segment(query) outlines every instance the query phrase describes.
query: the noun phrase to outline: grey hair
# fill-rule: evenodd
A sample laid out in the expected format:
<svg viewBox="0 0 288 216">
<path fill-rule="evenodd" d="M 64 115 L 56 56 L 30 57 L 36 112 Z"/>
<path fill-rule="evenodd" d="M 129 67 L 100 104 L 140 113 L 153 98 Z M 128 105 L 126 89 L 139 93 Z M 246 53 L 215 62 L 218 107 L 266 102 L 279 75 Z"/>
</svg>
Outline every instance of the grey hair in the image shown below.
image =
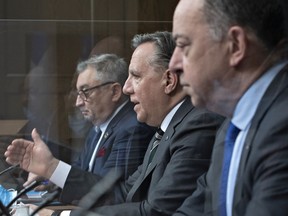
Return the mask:
<svg viewBox="0 0 288 216">
<path fill-rule="evenodd" d="M 269 50 L 273 49 L 282 39 L 286 38 L 285 24 L 285 14 L 283 8 L 279 0 L 233 0 L 204 0 L 203 12 L 206 19 L 211 28 L 211 33 L 215 40 L 221 40 L 224 36 L 229 28 L 234 25 L 239 25 L 249 30 L 254 33 L 263 44 Z"/>
<path fill-rule="evenodd" d="M 128 67 L 126 62 L 121 58 L 114 54 L 102 54 L 100 55 L 94 55 L 89 58 L 89 59 L 78 63 L 76 71 L 79 74 L 86 70 L 88 66 L 92 67 L 93 68 L 97 71 L 95 78 L 103 82 L 107 82 L 111 81 L 119 83 L 123 87 L 128 76 Z"/>
<path fill-rule="evenodd" d="M 154 33 L 140 34 L 135 35 L 131 42 L 132 49 L 134 50 L 139 46 L 144 43 L 149 42 L 153 43 L 156 47 L 156 52 L 154 56 L 154 57 L 150 63 L 156 66 L 166 69 L 168 69 L 169 65 L 169 62 L 172 56 L 173 52 L 175 48 L 175 41 L 173 40 L 172 33 L 167 31 L 163 31 L 163 32 L 158 31 Z"/>
</svg>

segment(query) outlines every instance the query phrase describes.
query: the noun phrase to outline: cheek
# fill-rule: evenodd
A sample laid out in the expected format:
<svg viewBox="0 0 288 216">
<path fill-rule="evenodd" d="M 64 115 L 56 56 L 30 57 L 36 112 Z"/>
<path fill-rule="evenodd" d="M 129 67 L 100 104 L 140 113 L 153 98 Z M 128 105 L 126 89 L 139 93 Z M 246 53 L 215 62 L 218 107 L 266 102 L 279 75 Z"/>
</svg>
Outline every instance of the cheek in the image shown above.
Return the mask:
<svg viewBox="0 0 288 216">
<path fill-rule="evenodd" d="M 147 108 L 147 103 L 148 105 L 150 100 L 151 100 L 147 91 L 141 91 L 141 93 L 139 95 L 139 100 L 141 107 L 142 110 L 146 110 Z"/>
<path fill-rule="evenodd" d="M 91 103 L 87 105 L 87 109 L 91 110 L 92 113 L 93 111 L 94 115 L 101 107 L 101 105 L 104 103 L 100 100 L 96 100 L 98 101 L 96 102 L 95 98 L 92 102 L 91 100 Z"/>
<path fill-rule="evenodd" d="M 197 46 L 192 49 L 183 57 L 183 61 L 184 77 L 188 81 L 193 83 L 196 85 L 202 83 L 205 78 L 209 72 L 211 68 L 212 65 L 212 68 L 214 64 L 213 62 L 213 58 L 210 54 L 209 52 L 202 52 L 203 47 L 202 47 Z"/>
<path fill-rule="evenodd" d="M 154 98 L 154 94 L 152 94 L 150 93 L 154 91 L 150 88 L 149 89 L 147 84 L 147 88 L 143 88 L 139 91 L 138 92 L 137 98 L 140 103 L 139 110 L 141 113 L 141 115 L 145 115 L 146 117 L 147 111 L 148 110 L 156 104 L 153 104 Z"/>
<path fill-rule="evenodd" d="M 196 64 L 191 60 L 186 57 L 184 57 L 183 60 L 183 78 L 184 82 L 190 84 L 191 86 L 191 82 L 193 83 L 197 77 L 198 69 L 199 65 Z"/>
<path fill-rule="evenodd" d="M 88 107 L 87 105 L 87 108 L 90 112 L 90 114 L 95 115 L 97 115 L 97 106 L 94 105 L 94 107 L 91 103 Z"/>
</svg>

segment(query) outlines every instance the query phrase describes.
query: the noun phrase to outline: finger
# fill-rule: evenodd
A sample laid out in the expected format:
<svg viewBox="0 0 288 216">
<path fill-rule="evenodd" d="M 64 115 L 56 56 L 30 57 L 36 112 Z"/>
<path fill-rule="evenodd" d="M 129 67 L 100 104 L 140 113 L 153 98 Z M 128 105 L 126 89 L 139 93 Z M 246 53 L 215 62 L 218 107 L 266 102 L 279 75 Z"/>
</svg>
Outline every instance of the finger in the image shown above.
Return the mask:
<svg viewBox="0 0 288 216">
<path fill-rule="evenodd" d="M 23 187 L 26 187 L 32 183 L 32 181 L 31 180 L 27 180 L 27 181 L 23 183 Z"/>
<path fill-rule="evenodd" d="M 32 138 L 35 144 L 40 143 L 38 142 L 43 142 L 43 139 L 42 141 L 41 137 L 37 131 L 35 127 L 32 131 L 31 136 L 32 134 Z"/>
<path fill-rule="evenodd" d="M 8 147 L 5 153 L 6 159 L 7 162 L 14 165 L 19 164 L 21 168 L 27 170 L 25 171 L 29 171 L 26 169 L 29 167 L 31 155 L 33 150 L 34 144 L 33 142 L 27 140 L 21 139 L 16 139 L 12 141 L 12 142 Z"/>
<path fill-rule="evenodd" d="M 17 154 L 20 154 L 24 152 L 25 152 L 25 148 L 24 141 L 23 139 L 16 139 L 14 140 L 13 140 L 11 144 L 7 147 L 6 151 L 8 155 L 15 154 L 13 153 Z"/>
<path fill-rule="evenodd" d="M 24 155 L 26 150 L 26 147 L 33 143 L 29 141 L 21 139 L 14 139 L 11 144 L 7 147 L 5 154 L 4 152 L 5 157 L 18 157 L 20 155 Z"/>
<path fill-rule="evenodd" d="M 37 206 L 33 204 L 26 204 L 28 207 L 29 205 L 29 209 L 30 207 L 33 211 L 34 210 L 39 206 Z"/>
<path fill-rule="evenodd" d="M 25 187 L 31 184 L 31 183 L 39 178 L 38 175 L 35 174 L 30 172 L 28 176 L 28 178 L 26 182 L 24 182 L 23 186 Z"/>
<path fill-rule="evenodd" d="M 6 158 L 6 160 L 9 164 L 13 164 L 14 165 L 19 164 L 22 159 L 24 154 L 25 154 L 25 148 L 22 148 L 21 146 L 22 140 L 14 140 L 7 148 L 6 152 L 4 154 Z"/>
</svg>

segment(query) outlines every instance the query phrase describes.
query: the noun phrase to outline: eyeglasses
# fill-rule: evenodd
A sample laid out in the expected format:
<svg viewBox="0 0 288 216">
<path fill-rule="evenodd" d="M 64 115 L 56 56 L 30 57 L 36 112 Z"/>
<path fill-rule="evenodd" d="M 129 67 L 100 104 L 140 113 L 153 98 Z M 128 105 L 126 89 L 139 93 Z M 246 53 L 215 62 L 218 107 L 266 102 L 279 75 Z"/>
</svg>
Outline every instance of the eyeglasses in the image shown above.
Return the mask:
<svg viewBox="0 0 288 216">
<path fill-rule="evenodd" d="M 112 84 L 116 82 L 108 81 L 110 82 L 101 83 L 103 84 L 98 85 L 85 89 L 79 90 L 77 93 L 77 94 L 82 100 L 87 101 L 87 100 L 89 96 L 89 92 L 91 92 L 93 90 L 100 88 L 109 84 Z"/>
</svg>

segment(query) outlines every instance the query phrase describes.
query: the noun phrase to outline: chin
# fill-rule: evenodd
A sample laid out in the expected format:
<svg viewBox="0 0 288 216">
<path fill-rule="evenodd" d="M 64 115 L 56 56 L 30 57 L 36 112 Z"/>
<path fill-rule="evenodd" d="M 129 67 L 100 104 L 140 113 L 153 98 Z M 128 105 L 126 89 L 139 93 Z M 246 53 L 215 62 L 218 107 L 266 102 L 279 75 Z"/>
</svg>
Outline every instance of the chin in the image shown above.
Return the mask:
<svg viewBox="0 0 288 216">
<path fill-rule="evenodd" d="M 136 112 L 137 116 L 137 120 L 142 123 L 145 121 L 143 120 L 141 115 Z"/>
<path fill-rule="evenodd" d="M 84 116 L 84 119 L 87 121 L 91 121 L 92 123 L 92 118 L 89 116 Z"/>
</svg>

